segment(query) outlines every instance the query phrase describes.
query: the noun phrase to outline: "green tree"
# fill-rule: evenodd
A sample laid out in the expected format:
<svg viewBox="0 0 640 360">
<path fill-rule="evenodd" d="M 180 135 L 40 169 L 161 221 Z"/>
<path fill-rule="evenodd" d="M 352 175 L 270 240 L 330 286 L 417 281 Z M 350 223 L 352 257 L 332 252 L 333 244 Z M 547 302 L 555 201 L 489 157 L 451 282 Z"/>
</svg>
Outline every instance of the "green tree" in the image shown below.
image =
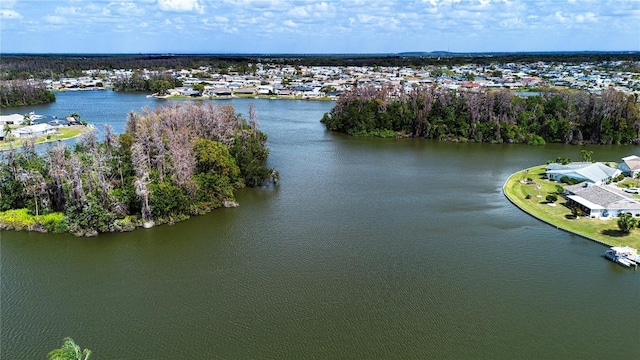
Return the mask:
<svg viewBox="0 0 640 360">
<path fill-rule="evenodd" d="M 92 352 L 88 349 L 81 350 L 80 346 L 75 343 L 71 337 L 64 338 L 62 347 L 53 350 L 48 353 L 48 360 L 88 360 Z"/>
<path fill-rule="evenodd" d="M 30 115 L 31 114 L 24 114 L 22 124 L 25 125 L 31 125 L 32 123 L 32 119 Z"/>
<path fill-rule="evenodd" d="M 197 91 L 201 94 L 204 92 L 205 88 L 206 87 L 202 84 L 194 84 L 193 87 L 193 89 Z"/>
<path fill-rule="evenodd" d="M 624 233 L 630 233 L 631 229 L 632 229 L 637 226 L 638 220 L 634 218 L 631 214 L 627 213 L 623 214 L 621 214 L 618 219 L 618 226 L 620 230 Z"/>
<path fill-rule="evenodd" d="M 151 91 L 160 95 L 165 95 L 170 88 L 172 87 L 170 82 L 166 80 L 160 79 L 161 80 L 156 80 L 151 83 Z"/>
<path fill-rule="evenodd" d="M 583 149 L 580 153 L 580 156 L 583 162 L 592 162 L 592 159 L 593 151 Z"/>
<path fill-rule="evenodd" d="M 4 140 L 6 141 L 10 141 L 12 136 L 12 132 L 13 128 L 8 124 L 5 124 L 3 128 L 4 134 Z"/>
<path fill-rule="evenodd" d="M 196 158 L 196 169 L 202 173 L 216 173 L 228 177 L 233 182 L 237 181 L 240 176 L 240 170 L 231 154 L 226 146 L 219 142 L 206 139 L 200 139 L 195 142 L 194 151 Z"/>
</svg>

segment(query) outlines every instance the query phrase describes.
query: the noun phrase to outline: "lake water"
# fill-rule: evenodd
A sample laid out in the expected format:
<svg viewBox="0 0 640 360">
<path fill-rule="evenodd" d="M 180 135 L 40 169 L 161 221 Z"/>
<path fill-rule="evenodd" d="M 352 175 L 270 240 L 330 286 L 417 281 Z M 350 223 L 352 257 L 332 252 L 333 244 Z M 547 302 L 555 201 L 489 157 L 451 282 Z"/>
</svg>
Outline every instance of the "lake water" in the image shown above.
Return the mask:
<svg viewBox="0 0 640 360">
<path fill-rule="evenodd" d="M 640 357 L 640 272 L 623 268 L 603 258 L 605 247 L 555 229 L 516 209 L 502 194 L 501 187 L 509 174 L 560 156 L 578 159 L 581 147 L 558 145 L 535 147 L 520 145 L 458 144 L 406 139 L 371 139 L 353 138 L 325 131 L 319 120 L 334 104 L 329 102 L 240 99 L 223 101 L 246 113 L 249 102 L 255 105 L 262 130 L 269 135 L 270 164 L 280 171 L 281 181 L 278 186 L 241 190 L 237 197 L 241 207 L 220 210 L 173 225 L 91 238 L 3 231 L 0 235 L 1 283 L 0 359 L 38 359 L 61 344 L 65 335 L 94 352 L 92 359 L 300 359 L 304 358 L 367 359 L 602 359 L 614 357 Z M 75 111 L 98 128 L 106 122 L 121 132 L 128 112 L 165 103 L 139 95 L 99 91 L 57 93 L 57 103 L 3 111 L 65 116 Z M 592 146 L 594 161 L 614 161 L 640 150 L 634 146 Z"/>
</svg>

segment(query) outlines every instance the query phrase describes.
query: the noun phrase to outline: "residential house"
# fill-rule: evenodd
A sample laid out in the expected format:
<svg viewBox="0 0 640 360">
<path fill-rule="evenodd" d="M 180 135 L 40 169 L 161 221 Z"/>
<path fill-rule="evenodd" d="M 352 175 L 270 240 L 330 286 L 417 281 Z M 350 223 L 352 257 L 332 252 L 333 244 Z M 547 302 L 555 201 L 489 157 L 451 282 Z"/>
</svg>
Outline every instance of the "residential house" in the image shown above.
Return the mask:
<svg viewBox="0 0 640 360">
<path fill-rule="evenodd" d="M 619 169 L 612 168 L 599 162 L 593 163 L 573 163 L 565 165 L 556 163 L 548 164 L 546 168 L 546 175 L 549 180 L 560 181 L 564 176 L 579 181 L 584 181 L 591 184 L 600 185 L 608 183 L 614 178 L 618 176 L 622 173 Z"/>
<path fill-rule="evenodd" d="M 640 172 L 640 156 L 632 155 L 622 158 L 622 162 L 618 165 L 618 169 L 620 169 L 624 175 L 635 179 Z"/>
<path fill-rule="evenodd" d="M 604 185 L 592 185 L 588 183 L 584 183 L 566 187 L 568 203 L 568 207 L 578 207 L 582 212 L 583 216 L 595 218 L 608 217 L 617 217 L 622 214 L 627 213 L 631 214 L 635 216 L 640 216 L 640 202 L 631 196 L 612 186 Z"/>
<path fill-rule="evenodd" d="M 9 115 L 0 115 L 0 126 L 9 125 L 16 125 L 20 124 L 24 121 L 25 117 L 24 115 L 16 114 L 13 114 Z"/>
<path fill-rule="evenodd" d="M 54 134 L 57 132 L 56 128 L 48 124 L 34 124 L 36 125 L 31 125 L 18 128 L 13 130 L 13 135 L 18 138 L 29 138 L 47 135 Z"/>
</svg>

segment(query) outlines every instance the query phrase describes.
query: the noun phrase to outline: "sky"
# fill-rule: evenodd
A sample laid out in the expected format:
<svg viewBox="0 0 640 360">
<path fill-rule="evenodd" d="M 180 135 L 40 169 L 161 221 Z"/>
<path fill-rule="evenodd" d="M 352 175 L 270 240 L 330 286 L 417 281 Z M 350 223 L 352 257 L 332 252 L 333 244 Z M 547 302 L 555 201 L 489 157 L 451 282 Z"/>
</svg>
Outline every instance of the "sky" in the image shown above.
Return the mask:
<svg viewBox="0 0 640 360">
<path fill-rule="evenodd" d="M 226 53 L 249 54 L 323 54 L 330 53 L 353 54 L 447 51 L 455 52 L 612 51 L 640 51 L 640 0 L 326 0 L 322 1 L 296 0 L 1 0 L 0 5 L 0 53 L 186 53 L 217 54 Z"/>
</svg>

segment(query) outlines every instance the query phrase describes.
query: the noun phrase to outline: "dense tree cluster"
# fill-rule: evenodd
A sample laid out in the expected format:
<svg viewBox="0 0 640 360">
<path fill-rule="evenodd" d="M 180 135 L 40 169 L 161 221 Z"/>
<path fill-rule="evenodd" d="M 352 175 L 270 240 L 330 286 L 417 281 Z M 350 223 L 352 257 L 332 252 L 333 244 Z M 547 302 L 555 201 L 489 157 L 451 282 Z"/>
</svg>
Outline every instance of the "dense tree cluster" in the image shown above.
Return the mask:
<svg viewBox="0 0 640 360">
<path fill-rule="evenodd" d="M 40 81 L 14 80 L 8 81 L 0 81 L 0 106 L 1 108 L 50 103 L 55 101 L 55 96 L 51 91 L 47 90 L 46 85 Z"/>
<path fill-rule="evenodd" d="M 113 81 L 113 88 L 115 91 L 132 92 L 148 92 L 163 94 L 168 90 L 173 88 L 182 86 L 182 82 L 174 77 L 170 74 L 164 75 L 146 76 L 139 71 L 134 71 L 130 77 L 126 77 L 119 79 Z"/>
<path fill-rule="evenodd" d="M 117 137 L 107 125 L 105 140 L 99 143 L 94 133 L 85 134 L 71 149 L 59 143 L 40 156 L 31 145 L 3 153 L 4 160 L 0 165 L 0 221 L 5 227 L 34 229 L 81 234 L 129 230 L 141 225 L 179 221 L 195 214 L 201 214 L 222 206 L 234 206 L 234 191 L 246 185 L 255 186 L 277 179 L 278 173 L 266 166 L 268 150 L 265 146 L 266 135 L 257 129 L 254 109 L 250 106 L 249 121 L 235 113 L 233 106 L 216 106 L 209 102 L 180 103 L 128 115 L 125 132 Z"/>
<path fill-rule="evenodd" d="M 410 92 L 392 96 L 389 89 L 368 88 L 355 89 L 341 97 L 329 114 L 325 114 L 321 122 L 330 130 L 358 136 L 407 136 L 442 140 L 488 142 L 498 143 L 507 142 L 538 144 L 549 142 L 577 144 L 589 143 L 600 144 L 620 144 L 639 143 L 640 119 L 636 98 L 610 88 L 598 95 L 583 91 L 571 91 L 567 92 L 545 91 L 536 96 L 519 97 L 506 90 L 497 91 L 461 92 L 435 87 L 415 88 Z"/>
</svg>

